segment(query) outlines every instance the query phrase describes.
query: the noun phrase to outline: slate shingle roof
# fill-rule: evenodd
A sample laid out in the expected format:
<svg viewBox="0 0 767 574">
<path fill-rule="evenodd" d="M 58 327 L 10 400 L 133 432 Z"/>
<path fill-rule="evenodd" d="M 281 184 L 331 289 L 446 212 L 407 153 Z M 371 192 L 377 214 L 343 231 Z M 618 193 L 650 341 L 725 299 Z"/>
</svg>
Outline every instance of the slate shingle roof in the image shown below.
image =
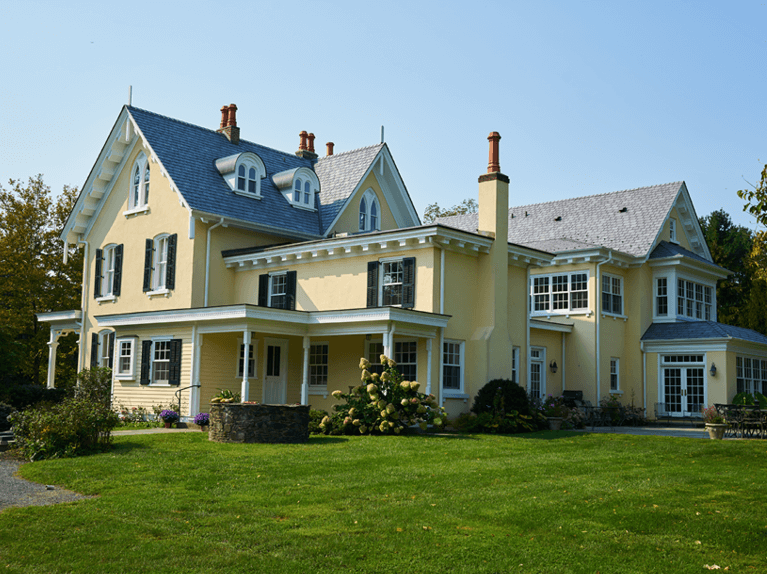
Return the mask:
<svg viewBox="0 0 767 574">
<path fill-rule="evenodd" d="M 649 256 L 650 259 L 673 257 L 677 256 L 690 258 L 694 260 L 718 267 L 721 267 L 702 257 L 678 245 L 662 240 L 656 247 Z"/>
<path fill-rule="evenodd" d="M 317 212 L 293 208 L 273 183 L 272 176 L 277 173 L 301 167 L 313 168 L 313 161 L 241 139 L 239 145 L 233 144 L 216 131 L 190 124 L 134 107 L 127 107 L 128 111 L 191 209 L 219 216 L 237 219 L 280 230 L 286 236 L 319 237 L 325 232 L 345 200 L 352 192 L 380 149 L 381 145 L 350 151 L 316 161 L 315 172 L 320 180 L 321 191 L 317 199 Z M 217 159 L 248 151 L 257 154 L 265 164 L 268 176 L 261 180 L 261 200 L 234 194 L 214 165 Z"/>
<path fill-rule="evenodd" d="M 675 182 L 666 184 L 550 202 L 513 207 L 509 209 L 509 242 L 557 253 L 594 246 L 601 246 L 638 257 L 646 257 L 684 182 Z M 437 223 L 476 233 L 478 222 L 478 214 L 467 214 L 436 219 Z"/>
<path fill-rule="evenodd" d="M 727 325 L 711 321 L 681 321 L 672 323 L 652 323 L 642 337 L 642 341 L 661 340 L 685 340 L 719 338 L 731 338 L 763 344 L 767 344 L 767 336 L 749 329 Z"/>
</svg>

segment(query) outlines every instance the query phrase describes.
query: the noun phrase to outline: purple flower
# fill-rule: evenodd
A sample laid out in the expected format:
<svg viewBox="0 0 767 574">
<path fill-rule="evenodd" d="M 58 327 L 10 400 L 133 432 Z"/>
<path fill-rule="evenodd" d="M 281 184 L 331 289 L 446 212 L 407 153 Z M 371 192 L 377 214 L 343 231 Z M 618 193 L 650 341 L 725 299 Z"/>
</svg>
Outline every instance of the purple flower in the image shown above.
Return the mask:
<svg viewBox="0 0 767 574">
<path fill-rule="evenodd" d="M 196 415 L 194 419 L 194 423 L 200 426 L 204 426 L 209 424 L 209 413 L 200 413 Z"/>
</svg>

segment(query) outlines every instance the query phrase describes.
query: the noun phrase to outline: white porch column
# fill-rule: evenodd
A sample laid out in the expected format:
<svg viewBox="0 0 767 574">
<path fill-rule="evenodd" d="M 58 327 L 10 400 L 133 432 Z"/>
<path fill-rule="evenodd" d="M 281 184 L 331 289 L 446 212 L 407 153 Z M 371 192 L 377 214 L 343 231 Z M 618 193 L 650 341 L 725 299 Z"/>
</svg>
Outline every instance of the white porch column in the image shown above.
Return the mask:
<svg viewBox="0 0 767 574">
<path fill-rule="evenodd" d="M 395 346 L 394 345 L 394 341 L 395 325 L 392 323 L 391 327 L 388 333 L 384 333 L 383 343 L 384 347 L 384 354 L 390 359 L 394 359 L 393 355 Z"/>
<path fill-rule="evenodd" d="M 562 354 L 561 352 L 562 387 L 563 393 L 566 388 L 566 367 L 565 369 L 566 361 L 566 348 L 565 350 L 566 342 L 566 333 L 562 331 Z"/>
<path fill-rule="evenodd" d="M 197 331 L 197 325 L 195 324 L 192 331 L 192 362 L 191 360 L 192 370 L 190 376 L 190 385 L 201 385 L 199 374 L 200 370 L 201 336 Z M 196 416 L 200 411 L 200 388 L 194 386 L 190 389 L 189 416 Z"/>
<path fill-rule="evenodd" d="M 249 364 L 249 359 L 251 340 L 251 331 L 247 329 L 243 331 L 243 379 L 241 385 L 241 401 L 245 402 L 249 400 L 249 382 L 248 378 Z"/>
<path fill-rule="evenodd" d="M 430 338 L 426 340 L 427 358 L 427 377 L 426 388 L 425 392 L 427 395 L 431 393 L 432 367 L 432 339 Z"/>
<path fill-rule="evenodd" d="M 308 405 L 308 395 L 309 373 L 310 336 L 303 336 L 303 348 L 304 352 L 303 357 L 303 371 L 301 393 L 301 405 Z"/>
<path fill-rule="evenodd" d="M 438 354 L 438 392 L 437 396 L 440 405 L 444 405 L 445 401 L 443 394 L 443 366 L 444 354 L 441 349 L 444 349 L 444 328 L 440 327 L 439 330 L 439 347 L 440 351 Z"/>
<path fill-rule="evenodd" d="M 55 388 L 55 378 L 56 358 L 58 343 L 58 338 L 61 332 L 51 329 L 50 340 L 48 344 L 49 348 L 49 359 L 47 377 L 47 388 Z"/>
</svg>

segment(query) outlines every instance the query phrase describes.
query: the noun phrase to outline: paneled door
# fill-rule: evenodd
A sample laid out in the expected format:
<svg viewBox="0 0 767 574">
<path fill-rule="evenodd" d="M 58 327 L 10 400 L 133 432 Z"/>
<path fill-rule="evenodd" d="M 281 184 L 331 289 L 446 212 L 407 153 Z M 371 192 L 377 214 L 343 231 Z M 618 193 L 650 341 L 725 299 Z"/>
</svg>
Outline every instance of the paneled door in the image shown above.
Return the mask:
<svg viewBox="0 0 767 574">
<path fill-rule="evenodd" d="M 263 401 L 264 404 L 286 404 L 287 370 L 288 341 L 279 339 L 266 339 L 265 343 Z"/>
</svg>

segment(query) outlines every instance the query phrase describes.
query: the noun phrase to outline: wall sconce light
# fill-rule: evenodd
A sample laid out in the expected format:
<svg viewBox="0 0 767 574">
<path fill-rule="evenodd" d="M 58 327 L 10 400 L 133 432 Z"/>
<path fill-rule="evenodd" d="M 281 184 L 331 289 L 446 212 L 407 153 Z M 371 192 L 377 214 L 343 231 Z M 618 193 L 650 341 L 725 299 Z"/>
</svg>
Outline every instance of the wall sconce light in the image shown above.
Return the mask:
<svg viewBox="0 0 767 574">
<path fill-rule="evenodd" d="M 550 369 L 553 374 L 556 374 L 558 367 L 555 360 L 550 363 Z"/>
<path fill-rule="evenodd" d="M 715 364 L 712 362 L 710 370 L 710 373 L 712 377 L 716 376 L 717 369 L 716 368 Z"/>
</svg>

